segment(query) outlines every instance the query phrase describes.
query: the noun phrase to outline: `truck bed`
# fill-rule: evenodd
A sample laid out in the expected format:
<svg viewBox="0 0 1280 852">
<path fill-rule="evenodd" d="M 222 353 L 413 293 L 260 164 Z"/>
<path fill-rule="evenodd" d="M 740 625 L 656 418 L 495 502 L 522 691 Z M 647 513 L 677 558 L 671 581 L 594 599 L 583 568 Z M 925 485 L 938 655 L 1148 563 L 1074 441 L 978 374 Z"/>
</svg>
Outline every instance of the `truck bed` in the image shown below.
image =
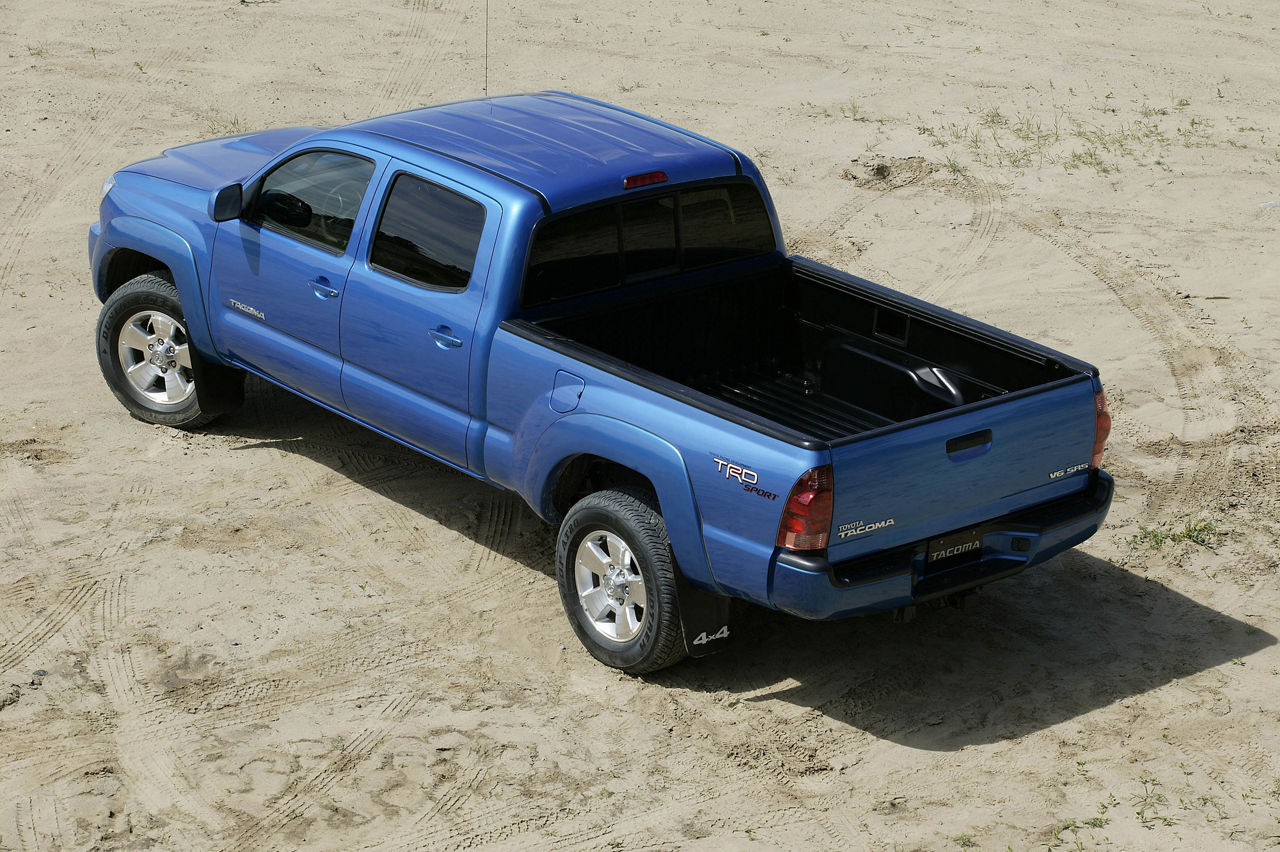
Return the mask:
<svg viewBox="0 0 1280 852">
<path fill-rule="evenodd" d="M 534 321 L 542 329 L 696 390 L 816 440 L 831 443 L 893 425 L 1078 375 L 1081 368 L 1026 345 L 1012 337 L 855 278 L 831 271 L 807 261 L 789 262 L 767 272 L 613 304 L 607 307 Z"/>
</svg>

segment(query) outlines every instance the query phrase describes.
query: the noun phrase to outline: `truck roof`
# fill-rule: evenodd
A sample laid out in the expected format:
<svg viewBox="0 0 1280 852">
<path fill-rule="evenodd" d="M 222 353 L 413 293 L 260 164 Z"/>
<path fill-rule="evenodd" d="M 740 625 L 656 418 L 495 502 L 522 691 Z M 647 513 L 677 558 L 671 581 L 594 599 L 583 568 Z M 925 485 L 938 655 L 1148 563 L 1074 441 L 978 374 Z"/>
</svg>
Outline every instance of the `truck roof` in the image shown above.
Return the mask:
<svg viewBox="0 0 1280 852">
<path fill-rule="evenodd" d="M 741 160 L 733 149 L 649 117 L 591 99 L 558 91 L 470 100 L 412 110 L 359 122 L 346 128 L 404 142 L 474 166 L 522 186 L 540 196 L 550 212 L 622 194 L 624 178 L 661 170 L 671 183 L 741 174 Z"/>
</svg>

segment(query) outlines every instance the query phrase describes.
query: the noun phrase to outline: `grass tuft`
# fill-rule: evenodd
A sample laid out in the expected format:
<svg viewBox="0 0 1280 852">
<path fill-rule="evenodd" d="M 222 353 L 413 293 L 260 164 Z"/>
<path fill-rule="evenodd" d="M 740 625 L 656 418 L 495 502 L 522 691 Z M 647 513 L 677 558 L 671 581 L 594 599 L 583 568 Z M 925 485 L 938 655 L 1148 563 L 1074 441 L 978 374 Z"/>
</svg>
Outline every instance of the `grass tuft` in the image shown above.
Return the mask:
<svg viewBox="0 0 1280 852">
<path fill-rule="evenodd" d="M 1159 549 L 1167 543 L 1175 543 L 1190 542 L 1215 552 L 1222 533 L 1214 520 L 1187 520 L 1180 529 L 1167 530 L 1159 527 L 1139 526 L 1139 532 L 1130 538 L 1129 543 L 1132 548 L 1142 544 L 1149 549 Z"/>
</svg>

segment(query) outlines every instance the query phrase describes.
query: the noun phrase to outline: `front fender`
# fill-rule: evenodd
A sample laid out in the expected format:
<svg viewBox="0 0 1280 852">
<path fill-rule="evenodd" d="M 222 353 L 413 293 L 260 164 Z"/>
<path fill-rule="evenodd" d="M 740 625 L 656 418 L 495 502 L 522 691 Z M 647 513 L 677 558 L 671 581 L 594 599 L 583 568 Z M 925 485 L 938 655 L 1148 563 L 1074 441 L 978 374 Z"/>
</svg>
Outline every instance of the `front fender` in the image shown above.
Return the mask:
<svg viewBox="0 0 1280 852">
<path fill-rule="evenodd" d="M 107 299 L 107 274 L 112 254 L 119 249 L 130 249 L 155 258 L 168 267 L 178 291 L 186 321 L 188 335 L 198 351 L 213 363 L 221 363 L 213 343 L 193 251 L 189 243 L 176 232 L 148 220 L 137 217 L 118 215 L 107 221 L 98 238 L 93 257 L 95 292 L 101 302 Z"/>
<path fill-rule="evenodd" d="M 622 421 L 597 414 L 569 414 L 552 423 L 539 438 L 529 457 L 523 491 L 538 500 L 534 503 L 545 517 L 553 513 L 550 508 L 551 495 L 560 472 L 572 457 L 585 454 L 594 455 L 627 467 L 648 478 L 656 492 L 674 555 L 684 577 L 692 586 L 723 595 L 711 571 L 702 539 L 700 517 L 684 460 L 676 447 L 654 434 Z"/>
</svg>

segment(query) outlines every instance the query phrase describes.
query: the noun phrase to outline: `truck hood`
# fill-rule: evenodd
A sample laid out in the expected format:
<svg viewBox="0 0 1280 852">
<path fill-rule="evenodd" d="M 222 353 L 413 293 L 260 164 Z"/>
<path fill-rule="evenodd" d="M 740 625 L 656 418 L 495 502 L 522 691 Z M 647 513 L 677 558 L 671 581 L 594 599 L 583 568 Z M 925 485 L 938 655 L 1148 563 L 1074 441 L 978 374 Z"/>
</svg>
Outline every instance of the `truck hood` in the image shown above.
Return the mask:
<svg viewBox="0 0 1280 852">
<path fill-rule="evenodd" d="M 277 129 L 204 141 L 168 149 L 159 156 L 130 165 L 124 171 L 156 177 L 197 189 L 210 191 L 229 184 L 243 181 L 272 157 L 297 141 L 318 131 L 319 127 L 303 126 Z"/>
</svg>

